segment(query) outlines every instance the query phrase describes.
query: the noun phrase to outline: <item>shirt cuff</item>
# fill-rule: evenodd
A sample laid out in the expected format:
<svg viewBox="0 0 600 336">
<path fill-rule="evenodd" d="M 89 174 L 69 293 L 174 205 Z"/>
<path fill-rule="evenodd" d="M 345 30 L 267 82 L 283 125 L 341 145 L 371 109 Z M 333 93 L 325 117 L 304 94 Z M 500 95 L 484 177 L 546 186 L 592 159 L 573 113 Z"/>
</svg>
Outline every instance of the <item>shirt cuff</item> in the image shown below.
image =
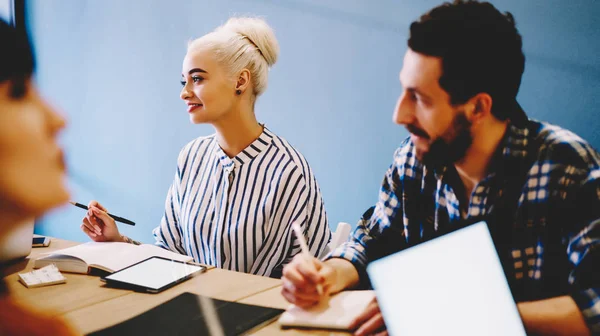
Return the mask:
<svg viewBox="0 0 600 336">
<path fill-rule="evenodd" d="M 600 288 L 590 288 L 588 289 L 571 293 L 571 296 L 579 308 L 589 329 L 590 329 L 592 335 L 600 335 Z"/>
</svg>

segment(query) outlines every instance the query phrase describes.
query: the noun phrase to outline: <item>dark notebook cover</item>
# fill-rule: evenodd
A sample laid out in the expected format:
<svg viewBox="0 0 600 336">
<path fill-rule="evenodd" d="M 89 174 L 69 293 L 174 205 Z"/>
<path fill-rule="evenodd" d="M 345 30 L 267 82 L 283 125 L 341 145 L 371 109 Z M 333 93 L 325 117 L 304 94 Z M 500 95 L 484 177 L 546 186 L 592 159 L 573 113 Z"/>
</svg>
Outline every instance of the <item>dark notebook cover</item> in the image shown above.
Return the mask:
<svg viewBox="0 0 600 336">
<path fill-rule="evenodd" d="M 203 308 L 200 302 L 200 296 L 192 293 L 186 292 L 133 318 L 108 328 L 89 334 L 93 335 L 210 335 L 202 310 Z M 225 335 L 239 335 L 271 320 L 281 314 L 284 310 L 249 305 L 207 298 L 212 301 L 217 313 Z"/>
</svg>

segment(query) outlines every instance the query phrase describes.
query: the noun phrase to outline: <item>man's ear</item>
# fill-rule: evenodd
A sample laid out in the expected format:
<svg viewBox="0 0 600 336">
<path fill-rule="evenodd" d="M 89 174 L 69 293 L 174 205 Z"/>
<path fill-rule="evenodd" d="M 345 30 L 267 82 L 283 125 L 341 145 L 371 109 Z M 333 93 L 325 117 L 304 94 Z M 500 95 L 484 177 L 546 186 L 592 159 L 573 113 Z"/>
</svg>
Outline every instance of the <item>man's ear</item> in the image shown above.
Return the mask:
<svg viewBox="0 0 600 336">
<path fill-rule="evenodd" d="M 468 120 L 472 123 L 476 123 L 488 117 L 491 113 L 492 103 L 492 99 L 490 95 L 486 93 L 479 93 L 472 97 L 468 101 L 465 105 L 465 110 Z"/>
<path fill-rule="evenodd" d="M 236 83 L 235 90 L 238 91 L 238 90 L 242 92 L 242 93 L 249 89 L 250 82 L 251 76 L 250 71 L 247 69 L 242 69 L 242 70 L 238 76 Z"/>
</svg>

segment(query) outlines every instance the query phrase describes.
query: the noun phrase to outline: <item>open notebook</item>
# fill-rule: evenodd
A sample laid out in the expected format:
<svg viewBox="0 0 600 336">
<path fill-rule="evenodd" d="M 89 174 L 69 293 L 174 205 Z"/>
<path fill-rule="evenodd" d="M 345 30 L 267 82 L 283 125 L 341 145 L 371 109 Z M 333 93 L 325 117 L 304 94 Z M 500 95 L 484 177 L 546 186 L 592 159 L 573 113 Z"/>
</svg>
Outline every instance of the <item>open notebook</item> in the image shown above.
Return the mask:
<svg viewBox="0 0 600 336">
<path fill-rule="evenodd" d="M 80 245 L 52 252 L 48 255 L 35 259 L 34 268 L 40 268 L 50 264 L 55 264 L 58 269 L 65 272 L 80 273 L 89 273 L 92 267 L 98 269 L 111 273 L 151 257 L 157 256 L 179 261 L 187 262 L 192 260 L 192 257 L 172 252 L 153 245 L 144 244 L 142 245 L 135 245 L 126 243 L 112 242 L 89 242 Z"/>
<path fill-rule="evenodd" d="M 353 320 L 365 311 L 368 305 L 375 297 L 374 291 L 365 290 L 363 291 L 343 291 L 333 296 L 328 300 L 324 300 L 316 306 L 305 309 L 292 305 L 284 312 L 278 321 L 282 327 L 294 327 L 343 330 L 348 330 Z"/>
</svg>

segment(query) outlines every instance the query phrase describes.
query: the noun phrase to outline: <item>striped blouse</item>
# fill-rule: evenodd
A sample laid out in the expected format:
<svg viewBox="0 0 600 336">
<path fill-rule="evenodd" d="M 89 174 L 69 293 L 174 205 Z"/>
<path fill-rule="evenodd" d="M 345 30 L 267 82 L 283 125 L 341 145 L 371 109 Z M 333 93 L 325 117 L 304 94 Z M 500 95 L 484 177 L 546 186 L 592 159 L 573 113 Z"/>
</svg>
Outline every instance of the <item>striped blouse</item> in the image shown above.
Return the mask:
<svg viewBox="0 0 600 336">
<path fill-rule="evenodd" d="M 273 134 L 266 128 L 255 141 L 233 158 L 228 157 L 219 146 L 214 135 L 197 138 L 186 145 L 180 153 L 175 177 L 166 199 L 165 212 L 160 225 L 153 232 L 157 245 L 176 252 L 192 256 L 196 262 L 231 270 L 280 278 L 282 269 L 301 249 L 291 227 L 292 222 L 297 221 L 302 228 L 311 253 L 316 256 L 322 253 L 329 241 L 331 236 L 319 187 L 313 173 L 304 157 L 285 140 Z"/>
</svg>

